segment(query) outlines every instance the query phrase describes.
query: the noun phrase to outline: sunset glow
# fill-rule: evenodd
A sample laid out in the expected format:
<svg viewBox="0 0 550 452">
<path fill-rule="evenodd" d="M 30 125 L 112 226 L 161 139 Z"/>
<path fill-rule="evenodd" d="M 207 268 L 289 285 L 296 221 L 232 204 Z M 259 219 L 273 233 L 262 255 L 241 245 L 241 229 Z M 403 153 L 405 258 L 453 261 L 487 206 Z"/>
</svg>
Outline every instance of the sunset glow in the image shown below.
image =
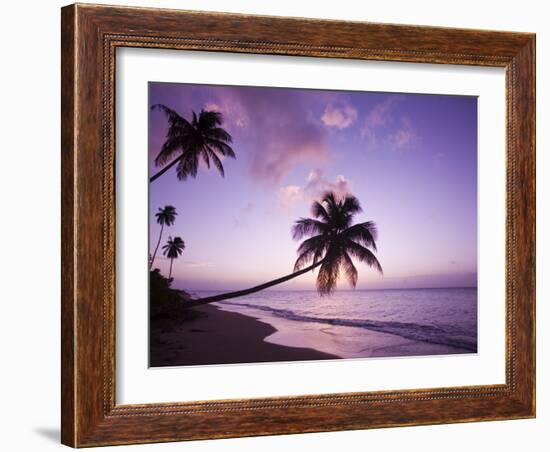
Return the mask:
<svg viewBox="0 0 550 452">
<path fill-rule="evenodd" d="M 292 240 L 290 229 L 296 219 L 310 216 L 310 204 L 329 189 L 338 194 L 352 193 L 360 200 L 363 210 L 356 221 L 374 221 L 378 227 L 377 256 L 385 272 L 381 276 L 364 264 L 356 263 L 359 275 L 356 289 L 455 287 L 476 287 L 477 280 L 477 97 L 426 95 L 149 83 L 149 105 L 164 104 L 188 119 L 202 109 L 218 111 L 223 114 L 223 126 L 232 136 L 236 159 L 223 160 L 225 178 L 201 162 L 198 177 L 179 182 L 173 168 L 150 185 L 150 249 L 154 251 L 160 228 L 153 217 L 159 207 L 174 206 L 178 213 L 176 222 L 164 230 L 164 237 L 181 236 L 185 242 L 185 251 L 173 264 L 174 287 L 189 290 L 230 290 L 243 288 L 285 275 L 292 271 L 298 243 Z M 153 161 L 164 144 L 168 123 L 163 112 L 150 111 L 149 148 L 150 175 L 159 172 Z M 278 289 L 314 290 L 315 274 L 309 273 L 280 285 Z M 154 264 L 168 275 L 169 261 L 159 255 Z M 340 281 L 338 289 L 350 289 L 345 281 Z"/>
</svg>

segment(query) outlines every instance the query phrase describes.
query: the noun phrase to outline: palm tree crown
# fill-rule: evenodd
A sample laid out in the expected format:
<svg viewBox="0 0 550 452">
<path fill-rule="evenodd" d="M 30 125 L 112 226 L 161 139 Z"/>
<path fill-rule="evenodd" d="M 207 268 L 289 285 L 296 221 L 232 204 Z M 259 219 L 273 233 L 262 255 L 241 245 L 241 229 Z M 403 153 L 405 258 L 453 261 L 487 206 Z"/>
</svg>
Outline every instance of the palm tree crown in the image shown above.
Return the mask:
<svg viewBox="0 0 550 452">
<path fill-rule="evenodd" d="M 235 158 L 235 154 L 230 145 L 232 138 L 230 134 L 222 128 L 223 118 L 221 112 L 201 110 L 199 114 L 192 112 L 192 121 L 188 121 L 173 110 L 162 104 L 152 105 L 152 109 L 159 109 L 164 112 L 167 117 L 169 125 L 165 141 L 159 153 L 155 159 L 155 165 L 164 168 L 150 178 L 150 183 L 156 179 L 173 166 L 176 165 L 176 173 L 179 180 L 184 180 L 190 176 L 195 178 L 198 171 L 199 163 L 201 158 L 209 169 L 211 162 L 224 177 L 224 170 L 221 157 Z"/>
<path fill-rule="evenodd" d="M 171 226 L 175 221 L 177 214 L 175 207 L 170 205 L 168 205 L 163 208 L 159 208 L 157 213 L 155 215 L 157 223 L 162 226 L 166 225 L 167 226 Z"/>
<path fill-rule="evenodd" d="M 171 259 L 178 258 L 182 253 L 185 248 L 185 242 L 179 237 L 175 237 L 173 240 L 170 236 L 167 242 L 162 248 L 163 250 L 163 255 Z"/>
<path fill-rule="evenodd" d="M 185 243 L 180 237 L 176 237 L 173 239 L 169 236 L 167 243 L 162 247 L 163 251 L 163 255 L 170 259 L 170 264 L 169 279 L 171 276 L 173 260 L 178 258 L 182 253 L 185 248 Z"/>
<path fill-rule="evenodd" d="M 343 271 L 351 286 L 356 287 L 358 272 L 352 260 L 353 257 L 382 273 L 382 267 L 372 251 L 377 251 L 376 246 L 377 232 L 375 223 L 371 221 L 356 224 L 352 224 L 353 216 L 363 211 L 356 196 L 348 195 L 339 200 L 333 192 L 327 192 L 320 201 L 314 202 L 312 206 L 312 214 L 314 218 L 302 218 L 296 222 L 292 229 L 293 239 L 298 240 L 310 236 L 298 247 L 298 257 L 295 263 L 294 271 L 298 271 L 311 261 L 315 264 L 320 263 L 316 284 L 318 292 L 322 295 L 329 294 L 335 289 L 341 271 Z"/>
</svg>

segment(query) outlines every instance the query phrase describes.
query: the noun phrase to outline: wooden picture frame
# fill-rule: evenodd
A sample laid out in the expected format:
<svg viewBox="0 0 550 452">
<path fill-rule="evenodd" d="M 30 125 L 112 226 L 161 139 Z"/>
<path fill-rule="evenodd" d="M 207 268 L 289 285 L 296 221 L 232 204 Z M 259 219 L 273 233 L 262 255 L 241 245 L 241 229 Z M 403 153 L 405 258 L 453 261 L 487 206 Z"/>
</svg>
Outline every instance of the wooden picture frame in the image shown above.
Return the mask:
<svg viewBox="0 0 550 452">
<path fill-rule="evenodd" d="M 535 417 L 535 38 L 534 34 L 225 14 L 76 4 L 62 8 L 62 406 L 62 443 L 76 447 L 156 442 L 462 422 L 528 418 Z M 115 164 L 115 50 L 119 47 L 135 47 L 357 59 L 502 67 L 506 69 L 506 174 L 506 384 L 499 385 L 334 394 L 310 396 L 133 405 L 115 404 Z"/>
</svg>

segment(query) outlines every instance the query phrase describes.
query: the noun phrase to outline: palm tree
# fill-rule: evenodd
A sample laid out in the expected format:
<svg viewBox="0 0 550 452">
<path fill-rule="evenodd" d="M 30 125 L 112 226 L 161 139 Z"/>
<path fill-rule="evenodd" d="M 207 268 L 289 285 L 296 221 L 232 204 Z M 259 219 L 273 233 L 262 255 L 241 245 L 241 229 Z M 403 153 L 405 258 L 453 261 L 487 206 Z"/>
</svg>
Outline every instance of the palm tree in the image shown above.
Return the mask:
<svg viewBox="0 0 550 452">
<path fill-rule="evenodd" d="M 163 247 L 163 254 L 170 259 L 169 280 L 171 277 L 173 260 L 179 257 L 182 253 L 185 248 L 185 244 L 183 240 L 179 237 L 174 237 L 176 238 L 169 237 L 168 241 Z"/>
<path fill-rule="evenodd" d="M 211 163 L 215 166 L 223 177 L 224 173 L 223 165 L 220 157 L 235 158 L 235 154 L 230 145 L 232 138 L 230 134 L 222 128 L 223 118 L 221 112 L 201 110 L 199 114 L 192 112 L 192 121 L 188 121 L 173 110 L 162 104 L 152 105 L 153 110 L 158 109 L 164 112 L 168 119 L 169 127 L 164 144 L 154 162 L 157 167 L 163 166 L 163 168 L 149 179 L 151 183 L 171 168 L 176 165 L 176 173 L 179 180 L 185 180 L 189 176 L 195 178 L 198 171 L 200 157 L 209 169 Z"/>
<path fill-rule="evenodd" d="M 352 257 L 376 269 L 379 273 L 383 272 L 382 267 L 373 252 L 377 250 L 376 245 L 377 232 L 375 223 L 371 221 L 356 224 L 352 224 L 353 216 L 363 211 L 356 196 L 348 195 L 339 200 L 333 192 L 327 192 L 320 201 L 314 202 L 312 206 L 312 214 L 315 218 L 302 218 L 296 221 L 292 229 L 293 239 L 299 240 L 305 237 L 309 237 L 301 243 L 297 251 L 298 257 L 294 266 L 294 272 L 288 275 L 248 289 L 213 296 L 195 300 L 185 304 L 190 307 L 247 295 L 287 281 L 319 267 L 316 283 L 317 291 L 321 296 L 331 294 L 336 288 L 338 279 L 342 270 L 351 285 L 355 289 L 358 277 L 358 272 L 353 262 Z"/>
<path fill-rule="evenodd" d="M 163 232 L 164 226 L 171 226 L 175 222 L 175 218 L 177 214 L 175 207 L 168 205 L 163 208 L 159 208 L 157 213 L 155 214 L 157 223 L 161 225 L 159 236 L 154 252 L 150 260 L 150 269 L 152 268 L 161 240 Z"/>
</svg>

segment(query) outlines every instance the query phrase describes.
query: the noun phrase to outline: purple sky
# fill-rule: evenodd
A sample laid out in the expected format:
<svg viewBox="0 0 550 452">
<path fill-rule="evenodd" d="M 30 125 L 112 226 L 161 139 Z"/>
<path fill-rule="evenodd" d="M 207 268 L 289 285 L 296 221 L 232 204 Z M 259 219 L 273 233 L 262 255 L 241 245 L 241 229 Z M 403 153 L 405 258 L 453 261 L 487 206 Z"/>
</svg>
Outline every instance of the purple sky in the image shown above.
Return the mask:
<svg viewBox="0 0 550 452">
<path fill-rule="evenodd" d="M 160 230 L 153 216 L 158 208 L 169 204 L 175 206 L 179 214 L 175 225 L 165 229 L 164 237 L 179 235 L 186 241 L 186 250 L 174 263 L 175 287 L 192 290 L 208 289 L 219 290 L 245 288 L 292 272 L 298 244 L 291 239 L 290 229 L 294 220 L 309 215 L 311 201 L 327 189 L 355 194 L 361 202 L 364 212 L 356 217 L 357 222 L 375 220 L 379 231 L 377 256 L 385 271 L 381 277 L 365 265 L 357 262 L 359 289 L 427 287 L 476 286 L 477 276 L 477 98 L 464 96 L 421 95 L 292 89 L 149 83 L 150 104 L 163 103 L 189 120 L 192 110 L 210 109 L 222 112 L 226 130 L 231 133 L 237 160 L 224 160 L 225 179 L 215 170 L 202 166 L 196 179 L 179 182 L 173 168 L 150 185 L 150 247 L 154 248 Z M 162 112 L 151 111 L 149 152 L 151 176 L 159 170 L 152 163 L 165 138 L 168 123 Z M 301 276 L 275 289 L 314 289 L 315 273 Z M 159 255 L 154 265 L 168 274 L 168 262 Z M 348 289 L 346 281 L 341 280 L 339 288 Z"/>
</svg>

